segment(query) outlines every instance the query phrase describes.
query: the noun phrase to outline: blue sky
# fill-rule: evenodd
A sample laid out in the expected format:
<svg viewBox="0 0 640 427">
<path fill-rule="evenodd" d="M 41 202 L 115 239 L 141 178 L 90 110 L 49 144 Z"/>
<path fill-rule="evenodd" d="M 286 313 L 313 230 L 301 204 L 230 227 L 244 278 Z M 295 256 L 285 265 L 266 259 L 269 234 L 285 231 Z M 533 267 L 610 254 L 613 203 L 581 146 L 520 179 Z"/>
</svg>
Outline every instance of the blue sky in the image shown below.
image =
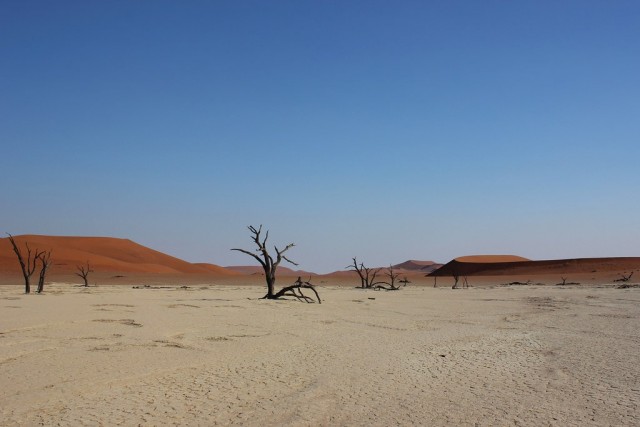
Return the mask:
<svg viewBox="0 0 640 427">
<path fill-rule="evenodd" d="M 0 2 L 0 65 L 1 229 L 16 234 L 89 235 L 123 237 L 196 263 L 250 264 L 253 260 L 229 248 L 251 247 L 246 226 L 263 224 L 271 230 L 272 244 L 297 243 L 289 254 L 305 269 L 323 272 L 344 268 L 355 255 L 371 266 L 413 259 L 448 260 L 456 256 L 480 253 L 515 254 L 535 259 L 640 255 L 640 25 L 640 3 L 633 1 L 185 1 L 4 1 Z"/>
</svg>

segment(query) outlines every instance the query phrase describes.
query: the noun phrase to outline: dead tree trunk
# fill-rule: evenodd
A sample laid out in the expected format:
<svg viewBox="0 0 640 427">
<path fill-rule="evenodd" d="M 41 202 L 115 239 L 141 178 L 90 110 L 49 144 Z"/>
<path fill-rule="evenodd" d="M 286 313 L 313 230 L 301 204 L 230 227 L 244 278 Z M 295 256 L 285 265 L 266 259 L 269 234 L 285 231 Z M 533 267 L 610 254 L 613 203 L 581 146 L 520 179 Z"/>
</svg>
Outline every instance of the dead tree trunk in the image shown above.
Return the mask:
<svg viewBox="0 0 640 427">
<path fill-rule="evenodd" d="M 267 288 L 267 293 L 262 299 L 277 299 L 287 295 L 294 295 L 299 299 L 307 299 L 301 292 L 301 288 L 310 288 L 317 295 L 315 288 L 308 282 L 302 282 L 283 288 L 279 292 L 275 293 L 276 273 L 278 265 L 284 260 L 294 265 L 299 265 L 286 257 L 284 253 L 295 245 L 291 243 L 281 250 L 274 246 L 276 254 L 276 260 L 273 259 L 266 246 L 269 232 L 266 232 L 264 239 L 261 239 L 262 225 L 257 229 L 252 226 L 248 227 L 252 235 L 252 241 L 256 244 L 257 248 L 255 252 L 236 248 L 230 250 L 244 253 L 256 259 L 261 265 L 264 271 Z M 303 297 L 295 295 L 296 289 Z M 319 295 L 317 300 L 320 302 Z"/>
<path fill-rule="evenodd" d="M 51 254 L 52 250 L 47 252 L 42 252 L 38 258 L 40 260 L 41 266 L 39 276 L 39 280 L 37 289 L 37 293 L 42 293 L 44 287 L 45 277 L 47 272 L 49 268 L 52 264 L 51 259 Z"/>
<path fill-rule="evenodd" d="M 89 260 L 88 262 L 87 260 L 86 265 L 77 265 L 77 270 L 79 271 L 74 274 L 82 278 L 84 283 L 84 287 L 88 287 L 89 286 L 88 279 L 89 273 L 95 271 L 90 268 Z"/>
<path fill-rule="evenodd" d="M 25 293 L 28 294 L 30 293 L 30 279 L 36 268 L 36 262 L 42 252 L 38 252 L 37 248 L 33 254 L 28 244 L 29 243 L 25 243 L 26 249 L 26 260 L 20 249 L 11 234 L 7 233 L 11 244 L 20 264 L 25 284 Z"/>
</svg>

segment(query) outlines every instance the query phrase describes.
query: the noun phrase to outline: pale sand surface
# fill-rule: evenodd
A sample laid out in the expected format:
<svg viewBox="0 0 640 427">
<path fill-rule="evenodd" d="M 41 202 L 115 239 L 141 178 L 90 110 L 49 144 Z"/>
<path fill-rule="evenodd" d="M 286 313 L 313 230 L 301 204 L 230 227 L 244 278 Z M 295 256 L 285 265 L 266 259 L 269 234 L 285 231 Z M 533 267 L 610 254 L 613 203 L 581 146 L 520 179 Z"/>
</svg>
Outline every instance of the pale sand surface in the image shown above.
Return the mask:
<svg viewBox="0 0 640 427">
<path fill-rule="evenodd" d="M 640 289 L 615 289 L 611 287 L 550 287 L 518 286 L 459 290 L 410 287 L 397 292 L 378 292 L 334 287 L 321 289 L 323 305 L 259 300 L 264 288 L 228 286 L 154 289 L 108 286 L 87 289 L 59 284 L 49 286 L 45 295 L 21 295 L 19 286 L 0 286 L 0 425 L 244 425 L 248 426 L 293 425 L 359 425 L 363 426 L 420 425 L 640 425 Z"/>
</svg>

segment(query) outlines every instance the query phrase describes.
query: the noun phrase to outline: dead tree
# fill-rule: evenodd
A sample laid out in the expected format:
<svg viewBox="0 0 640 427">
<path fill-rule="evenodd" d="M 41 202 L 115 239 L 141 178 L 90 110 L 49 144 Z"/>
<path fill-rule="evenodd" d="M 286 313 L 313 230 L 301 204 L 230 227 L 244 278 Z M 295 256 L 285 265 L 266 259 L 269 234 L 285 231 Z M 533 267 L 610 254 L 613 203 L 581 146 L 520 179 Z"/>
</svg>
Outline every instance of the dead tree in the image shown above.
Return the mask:
<svg viewBox="0 0 640 427">
<path fill-rule="evenodd" d="M 273 299 L 277 299 L 284 296 L 292 296 L 296 298 L 300 301 L 303 301 L 309 303 L 313 303 L 317 301 L 320 305 L 321 300 L 317 291 L 313 285 L 309 281 L 303 282 L 299 276 L 294 285 L 284 287 L 274 295 Z M 309 289 L 315 294 L 316 300 L 308 296 L 303 293 L 302 289 Z"/>
<path fill-rule="evenodd" d="M 578 285 L 581 283 L 577 282 L 567 282 L 567 279 L 568 278 L 560 276 L 562 281 L 563 282 L 555 284 L 558 286 L 573 285 Z"/>
<path fill-rule="evenodd" d="M 45 277 L 48 270 L 52 264 L 51 257 L 52 250 L 47 252 L 42 252 L 38 257 L 41 267 L 39 275 L 39 280 L 37 289 L 37 293 L 42 293 L 44 287 Z"/>
<path fill-rule="evenodd" d="M 377 269 L 369 268 L 365 267 L 363 263 L 358 264 L 356 257 L 352 258 L 353 264 L 346 267 L 357 273 L 361 281 L 361 288 L 371 288 L 376 284 L 375 279 L 380 270 L 381 269 Z"/>
<path fill-rule="evenodd" d="M 365 288 L 366 287 L 364 271 L 363 272 L 364 267 L 361 263 L 361 267 L 358 265 L 356 256 L 353 259 L 352 257 L 353 263 L 345 268 L 352 269 L 357 273 L 361 281 L 361 288 Z"/>
<path fill-rule="evenodd" d="M 628 282 L 633 275 L 633 272 L 632 272 L 627 276 L 623 275 L 625 274 L 620 274 L 621 278 L 613 280 L 615 281 L 613 282 Z"/>
<path fill-rule="evenodd" d="M 410 283 L 412 283 L 411 281 L 406 278 L 408 277 L 404 277 L 403 279 L 398 282 L 401 283 L 402 283 L 404 287 L 405 286 Z"/>
<path fill-rule="evenodd" d="M 452 270 L 452 276 L 454 280 L 454 284 L 452 287 L 452 289 L 458 289 L 458 284 L 460 276 L 456 269 Z"/>
<path fill-rule="evenodd" d="M 275 261 L 266 247 L 269 233 L 267 229 L 263 240 L 261 237 L 262 225 L 257 229 L 253 226 L 247 226 L 252 235 L 251 239 L 258 248 L 253 252 L 243 249 L 234 248 L 230 250 L 244 253 L 252 257 L 258 261 L 264 270 L 267 289 L 267 294 L 261 299 L 277 299 L 287 295 L 293 295 L 300 299 L 307 299 L 304 296 L 300 297 L 295 295 L 296 289 L 301 294 L 301 289 L 304 288 L 312 289 L 318 298 L 318 302 L 321 301 L 314 287 L 308 282 L 303 282 L 299 279 L 294 285 L 288 286 L 275 293 L 276 272 L 277 268 L 283 259 L 284 260 L 296 266 L 299 265 L 287 258 L 284 253 L 296 245 L 291 243 L 281 250 L 274 246 L 276 257 Z"/>
<path fill-rule="evenodd" d="M 37 249 L 33 252 L 25 241 L 26 251 L 26 258 L 24 257 L 22 252 L 15 241 L 11 234 L 7 233 L 11 244 L 20 264 L 25 284 L 25 293 L 28 294 L 30 293 L 30 279 L 36 268 L 36 262 L 42 253 L 37 250 Z"/>
<path fill-rule="evenodd" d="M 385 281 L 377 282 L 372 285 L 375 290 L 385 290 L 390 291 L 399 290 L 401 286 L 396 286 L 396 281 L 399 276 L 399 273 L 395 272 L 391 264 L 386 270 L 386 275 L 390 281 Z M 407 283 L 409 282 L 405 277 L 404 281 L 399 281 L 402 282 Z"/>
<path fill-rule="evenodd" d="M 84 282 L 84 287 L 88 287 L 89 286 L 88 279 L 89 273 L 95 271 L 90 268 L 89 260 L 88 262 L 87 260 L 86 265 L 77 265 L 77 270 L 79 271 L 74 274 L 82 278 Z"/>
</svg>

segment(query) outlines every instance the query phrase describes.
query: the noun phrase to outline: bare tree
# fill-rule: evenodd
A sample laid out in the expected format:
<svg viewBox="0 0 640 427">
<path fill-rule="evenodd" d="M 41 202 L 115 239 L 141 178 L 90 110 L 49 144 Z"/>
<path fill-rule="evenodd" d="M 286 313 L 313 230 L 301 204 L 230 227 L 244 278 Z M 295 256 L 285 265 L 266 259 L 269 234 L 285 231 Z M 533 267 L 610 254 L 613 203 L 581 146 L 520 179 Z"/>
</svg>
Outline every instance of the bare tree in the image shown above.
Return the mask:
<svg viewBox="0 0 640 427">
<path fill-rule="evenodd" d="M 381 269 L 377 269 L 369 268 L 365 267 L 363 263 L 358 264 L 356 257 L 352 258 L 353 264 L 346 267 L 357 273 L 361 281 L 361 288 L 370 288 L 376 284 L 375 279 L 380 270 Z"/>
<path fill-rule="evenodd" d="M 77 265 L 77 270 L 79 271 L 74 274 L 82 278 L 84 282 L 84 287 L 88 287 L 89 286 L 88 279 L 89 273 L 95 271 L 90 268 L 89 260 L 88 262 L 87 260 L 86 265 Z"/>
<path fill-rule="evenodd" d="M 454 284 L 452 287 L 452 289 L 458 289 L 458 284 L 460 276 L 457 270 L 458 269 L 452 269 L 452 276 L 454 279 Z"/>
<path fill-rule="evenodd" d="M 42 293 L 44 287 L 45 277 L 48 270 L 52 264 L 51 257 L 52 250 L 40 253 L 38 257 L 40 261 L 41 265 L 39 276 L 39 280 L 37 289 L 37 293 Z"/>
<path fill-rule="evenodd" d="M 383 289 L 388 291 L 399 290 L 401 286 L 396 286 L 396 281 L 399 276 L 399 273 L 395 272 L 391 264 L 386 270 L 386 275 L 390 281 L 385 281 L 377 282 L 372 285 L 375 290 L 381 290 Z M 406 278 L 399 282 L 406 284 L 410 282 Z"/>
<path fill-rule="evenodd" d="M 618 279 L 613 280 L 615 281 L 613 282 L 628 282 L 631 278 L 632 277 L 634 272 L 632 272 L 627 276 L 626 277 L 623 273 L 619 275 L 622 277 Z"/>
<path fill-rule="evenodd" d="M 403 279 L 398 282 L 401 283 L 402 283 L 404 287 L 405 286 L 410 283 L 412 283 L 411 281 L 406 278 L 408 277 L 404 277 Z"/>
<path fill-rule="evenodd" d="M 303 294 L 302 289 L 309 289 L 315 294 L 317 302 L 321 304 L 321 300 L 317 291 L 313 285 L 309 281 L 303 282 L 299 276 L 294 284 L 294 285 L 284 287 L 274 295 L 274 299 L 276 299 L 285 296 L 293 296 L 300 301 L 304 301 L 308 303 L 313 303 L 316 301 L 314 299 Z"/>
<path fill-rule="evenodd" d="M 11 244 L 20 264 L 25 284 L 25 293 L 28 294 L 30 293 L 30 279 L 36 268 L 36 261 L 40 256 L 42 252 L 40 252 L 36 249 L 33 253 L 27 242 L 25 242 L 26 250 L 26 258 L 24 257 L 22 252 L 15 241 L 11 234 L 7 233 Z"/>
<path fill-rule="evenodd" d="M 261 237 L 262 229 L 262 225 L 257 229 L 253 226 L 247 226 L 252 236 L 251 239 L 258 248 L 253 252 L 244 249 L 234 248 L 230 250 L 244 253 L 252 257 L 258 261 L 264 270 L 267 289 L 267 293 L 262 299 L 277 299 L 287 295 L 292 295 L 299 299 L 311 302 L 308 298 L 302 295 L 302 288 L 312 289 L 316 295 L 319 303 L 320 299 L 313 285 L 308 282 L 302 282 L 299 277 L 294 285 L 288 286 L 275 293 L 276 272 L 277 268 L 283 259 L 284 260 L 296 266 L 299 265 L 287 258 L 284 253 L 296 245 L 292 243 L 288 244 L 284 249 L 280 250 L 274 245 L 276 256 L 275 260 L 266 248 L 269 232 L 267 230 L 263 239 Z M 296 290 L 302 297 L 296 295 Z"/>
<path fill-rule="evenodd" d="M 563 282 L 555 284 L 558 286 L 573 285 L 578 285 L 581 283 L 577 282 L 567 282 L 567 279 L 568 278 L 560 276 L 562 281 Z"/>
</svg>

